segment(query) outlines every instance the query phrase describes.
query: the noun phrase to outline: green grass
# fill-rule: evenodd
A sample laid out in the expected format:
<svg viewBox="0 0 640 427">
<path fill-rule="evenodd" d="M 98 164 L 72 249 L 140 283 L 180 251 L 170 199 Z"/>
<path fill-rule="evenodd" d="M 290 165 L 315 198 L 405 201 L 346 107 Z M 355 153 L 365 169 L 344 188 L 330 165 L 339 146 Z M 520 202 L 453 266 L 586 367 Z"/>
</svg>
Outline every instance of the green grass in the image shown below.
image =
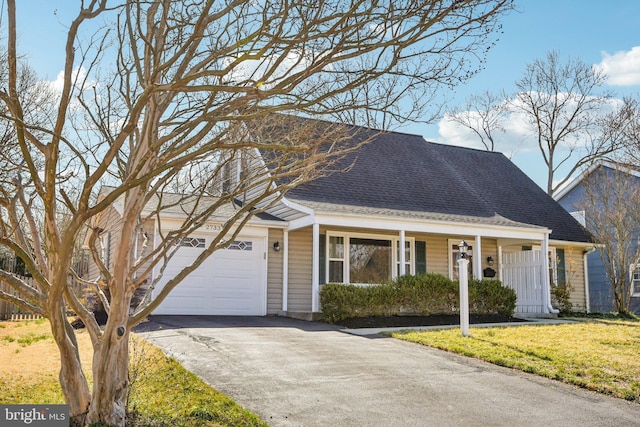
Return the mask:
<svg viewBox="0 0 640 427">
<path fill-rule="evenodd" d="M 143 351 L 139 350 L 140 342 L 132 344 L 132 359 L 138 359 L 132 362 L 132 391 L 128 408 L 138 419 L 138 425 L 171 426 L 267 426 L 257 416 L 239 406 L 230 398 L 214 390 L 193 374 L 187 371 L 174 359 L 167 357 L 154 347 L 143 342 Z"/>
<path fill-rule="evenodd" d="M 393 337 L 426 345 L 480 359 L 502 366 L 518 369 L 631 401 L 640 402 L 640 321 L 590 320 L 573 324 L 525 326 L 497 328 L 472 328 L 470 337 L 462 337 L 458 329 L 393 333 Z"/>
<path fill-rule="evenodd" d="M 52 334 L 48 331 L 42 332 L 39 331 L 35 332 L 30 329 L 29 326 L 38 326 L 44 324 L 44 319 L 37 319 L 39 320 L 21 322 L 13 324 L 13 330 L 16 331 L 12 334 L 1 335 L 0 340 L 10 343 L 16 342 L 20 347 L 26 347 L 37 342 L 49 339 L 53 342 Z M 0 329 L 6 329 L 6 325 L 0 323 Z"/>
<path fill-rule="evenodd" d="M 267 426 L 256 415 L 236 404 L 231 398 L 214 390 L 194 375 L 186 370 L 175 360 L 167 357 L 158 349 L 134 336 L 131 346 L 130 359 L 131 393 L 129 398 L 130 426 Z M 39 321 L 19 322 L 0 322 L 0 404 L 55 404 L 64 403 L 64 398 L 57 378 L 59 366 L 57 349 L 48 329 L 48 323 Z M 81 349 L 87 377 L 91 381 L 90 366 L 91 358 L 89 336 L 85 333 L 79 333 L 78 338 Z"/>
</svg>

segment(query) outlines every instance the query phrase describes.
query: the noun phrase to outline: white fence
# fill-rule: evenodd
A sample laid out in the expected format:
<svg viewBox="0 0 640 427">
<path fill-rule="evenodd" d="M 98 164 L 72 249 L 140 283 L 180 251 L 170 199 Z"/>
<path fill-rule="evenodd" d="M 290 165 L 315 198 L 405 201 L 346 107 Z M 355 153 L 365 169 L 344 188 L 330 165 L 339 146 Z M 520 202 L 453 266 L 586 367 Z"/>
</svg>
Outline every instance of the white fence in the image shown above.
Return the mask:
<svg viewBox="0 0 640 427">
<path fill-rule="evenodd" d="M 517 298 L 515 314 L 540 313 L 546 313 L 544 293 L 544 281 L 546 272 L 544 270 L 540 251 L 530 250 L 532 251 L 525 251 L 503 254 L 502 265 L 502 282 L 516 291 Z"/>
</svg>

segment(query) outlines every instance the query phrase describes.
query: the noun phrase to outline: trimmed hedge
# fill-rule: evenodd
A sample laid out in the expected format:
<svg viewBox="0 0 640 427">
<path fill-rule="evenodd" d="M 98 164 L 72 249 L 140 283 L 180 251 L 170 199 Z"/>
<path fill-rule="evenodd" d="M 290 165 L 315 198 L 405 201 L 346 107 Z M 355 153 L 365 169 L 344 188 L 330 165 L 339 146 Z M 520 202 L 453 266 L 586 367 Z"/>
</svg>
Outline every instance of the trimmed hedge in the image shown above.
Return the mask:
<svg viewBox="0 0 640 427">
<path fill-rule="evenodd" d="M 327 284 L 322 286 L 320 293 L 321 310 L 326 321 L 334 323 L 347 318 L 396 315 L 401 314 L 423 315 L 442 314 L 453 314 L 459 312 L 459 284 L 442 275 L 430 273 L 413 276 L 403 276 L 390 283 L 371 286 L 361 286 L 341 284 Z M 516 295 L 514 290 L 505 286 L 499 280 L 484 280 L 480 281 L 471 279 L 469 283 L 470 312 L 474 314 L 496 314 L 511 316 L 515 310 Z"/>
<path fill-rule="evenodd" d="M 517 297 L 515 290 L 504 285 L 498 280 L 490 279 L 480 280 L 471 279 L 469 282 L 469 311 L 473 314 L 495 314 L 507 316 L 512 316 L 515 310 Z"/>
</svg>

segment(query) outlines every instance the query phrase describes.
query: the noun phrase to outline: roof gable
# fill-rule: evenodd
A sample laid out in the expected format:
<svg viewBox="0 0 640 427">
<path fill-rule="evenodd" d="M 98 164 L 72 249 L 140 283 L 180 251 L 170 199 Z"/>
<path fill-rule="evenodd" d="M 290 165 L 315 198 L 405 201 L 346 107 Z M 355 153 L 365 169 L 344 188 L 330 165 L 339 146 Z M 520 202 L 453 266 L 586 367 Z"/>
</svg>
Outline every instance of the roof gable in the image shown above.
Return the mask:
<svg viewBox="0 0 640 427">
<path fill-rule="evenodd" d="M 554 199 L 558 201 L 564 198 L 567 194 L 571 193 L 574 188 L 582 184 L 582 182 L 586 179 L 595 171 L 600 168 L 604 168 L 618 171 L 640 179 L 640 168 L 636 166 L 608 160 L 599 159 L 582 172 L 566 185 L 554 194 Z"/>
<path fill-rule="evenodd" d="M 551 239 L 584 242 L 591 241 L 591 236 L 579 223 L 545 192 L 501 153 L 491 152 L 427 142 L 421 136 L 395 132 L 378 133 L 372 141 L 340 160 L 337 166 L 347 169 L 302 185 L 288 192 L 286 197 L 300 204 L 311 202 L 352 206 L 488 218 L 498 215 L 512 221 L 545 227 L 552 229 Z M 355 134 L 358 138 L 368 136 L 374 130 L 353 127 L 359 129 Z"/>
</svg>

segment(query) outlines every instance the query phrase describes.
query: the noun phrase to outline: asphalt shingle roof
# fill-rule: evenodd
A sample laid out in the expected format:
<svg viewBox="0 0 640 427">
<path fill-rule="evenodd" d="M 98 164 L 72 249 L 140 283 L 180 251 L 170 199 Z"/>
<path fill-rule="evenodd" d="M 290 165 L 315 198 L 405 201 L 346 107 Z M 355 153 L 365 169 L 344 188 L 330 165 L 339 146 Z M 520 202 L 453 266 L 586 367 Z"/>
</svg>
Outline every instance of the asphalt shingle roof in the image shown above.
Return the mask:
<svg viewBox="0 0 640 427">
<path fill-rule="evenodd" d="M 338 167 L 354 164 L 347 172 L 337 172 L 296 188 L 287 193 L 287 198 L 302 204 L 321 206 L 340 205 L 377 210 L 386 210 L 434 214 L 444 217 L 450 216 L 475 217 L 481 222 L 485 219 L 500 217 L 510 221 L 544 227 L 552 229 L 551 240 L 590 242 L 592 237 L 576 220 L 534 182 L 501 153 L 491 152 L 427 142 L 421 136 L 396 132 L 380 133 L 370 142 L 340 161 Z M 356 140 L 370 136 L 377 131 L 353 126 Z"/>
</svg>

